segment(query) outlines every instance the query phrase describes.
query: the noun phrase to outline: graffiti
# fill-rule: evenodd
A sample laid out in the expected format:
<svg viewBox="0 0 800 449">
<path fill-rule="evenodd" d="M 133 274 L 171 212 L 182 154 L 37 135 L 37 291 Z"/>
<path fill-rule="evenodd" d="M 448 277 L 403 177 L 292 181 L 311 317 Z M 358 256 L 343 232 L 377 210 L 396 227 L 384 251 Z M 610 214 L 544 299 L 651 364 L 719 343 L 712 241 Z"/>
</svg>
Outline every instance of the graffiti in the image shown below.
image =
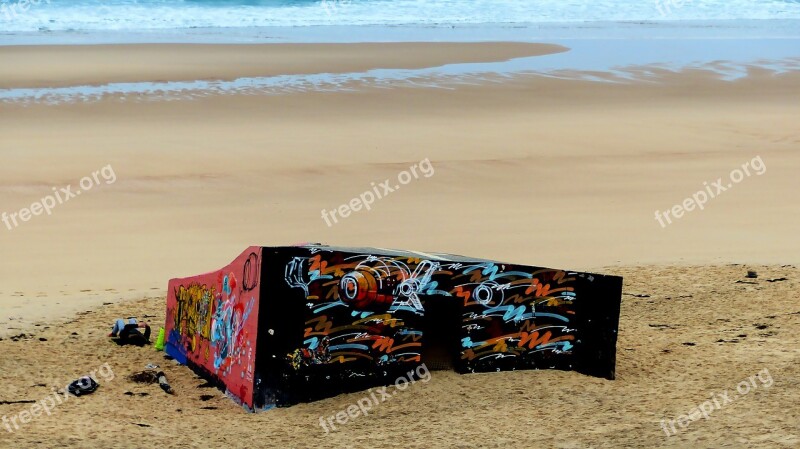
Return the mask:
<svg viewBox="0 0 800 449">
<path fill-rule="evenodd" d="M 573 369 L 613 379 L 622 278 L 424 253 L 382 250 L 348 251 L 316 245 L 269 248 L 250 247 L 228 266 L 213 273 L 171 281 L 167 302 L 167 354 L 193 367 L 199 373 L 226 387 L 226 392 L 250 408 L 288 405 L 322 395 L 385 380 L 394 372 L 433 359 L 462 373 L 539 368 Z"/>
<path fill-rule="evenodd" d="M 416 311 L 423 311 L 423 306 L 419 299 L 419 294 L 422 293 L 429 284 L 433 273 L 437 271 L 439 267 L 438 263 L 427 261 L 421 261 L 410 275 L 406 277 L 398 287 L 398 295 L 406 299 L 406 301 L 400 302 L 396 307 L 402 307 L 413 306 Z"/>
<path fill-rule="evenodd" d="M 292 353 L 287 356 L 293 369 L 297 370 L 303 367 L 307 367 L 313 365 L 318 365 L 326 363 L 330 361 L 329 342 L 329 337 L 324 337 L 321 339 L 314 339 L 309 348 L 303 348 L 297 349 Z"/>
<path fill-rule="evenodd" d="M 561 270 L 545 270 L 527 271 L 508 266 L 490 263 L 471 266 L 467 266 L 455 271 L 453 278 L 456 282 L 466 277 L 471 281 L 455 285 L 451 292 L 464 300 L 464 311 L 462 321 L 462 360 L 468 361 L 471 370 L 478 368 L 484 363 L 500 360 L 506 365 L 523 368 L 549 364 L 560 357 L 571 355 L 572 343 L 575 339 L 575 330 L 567 325 L 574 310 L 570 295 L 574 292 L 573 278 L 568 278 Z M 550 288 L 553 282 L 565 285 L 558 288 Z"/>
<path fill-rule="evenodd" d="M 575 307 L 574 277 L 560 270 L 534 269 L 490 262 L 480 263 L 450 263 L 416 257 L 395 257 L 368 255 L 343 256 L 322 251 L 308 257 L 294 257 L 285 267 L 285 280 L 290 287 L 302 289 L 307 299 L 311 318 L 307 323 L 306 337 L 324 336 L 330 339 L 332 356 L 327 363 L 341 363 L 361 359 L 383 364 L 397 359 L 398 349 L 410 349 L 403 356 L 418 359 L 421 345 L 418 341 L 407 341 L 408 329 L 402 329 L 405 334 L 397 335 L 398 330 L 384 324 L 391 319 L 409 319 L 405 314 L 424 315 L 423 298 L 432 301 L 446 297 L 462 300 L 462 358 L 474 369 L 486 361 L 502 359 L 521 367 L 533 367 L 552 358 L 570 354 L 576 331 L 568 326 Z M 366 326 L 363 319 L 381 315 L 385 318 Z M 300 355 L 310 347 L 298 348 Z M 412 333 L 421 334 L 420 329 L 410 329 Z M 308 346 L 316 340 L 306 340 Z M 297 368 L 306 365 L 294 363 Z"/>
<path fill-rule="evenodd" d="M 385 310 L 391 307 L 395 310 L 405 308 L 421 313 L 423 309 L 419 296 L 429 284 L 433 273 L 438 269 L 439 264 L 426 261 L 417 264 L 413 269 L 403 261 L 385 257 L 367 256 L 361 262 L 328 268 L 327 263 L 314 256 L 307 277 L 303 271 L 306 262 L 301 258 L 294 258 L 286 268 L 286 279 L 290 286 L 303 288 L 309 297 L 309 285 L 316 279 L 330 279 L 331 275 L 323 275 L 323 273 L 343 273 L 347 270 L 346 274 L 342 275 L 338 283 L 338 289 L 334 292 L 343 302 L 361 310 Z"/>
<path fill-rule="evenodd" d="M 177 302 L 177 311 L 174 316 L 174 326 L 183 337 L 184 343 L 189 351 L 195 351 L 198 346 L 198 339 L 209 340 L 211 329 L 211 319 L 212 299 L 214 295 L 214 287 L 195 284 L 187 287 L 180 285 L 174 291 Z"/>
<path fill-rule="evenodd" d="M 239 283 L 233 273 L 225 275 L 219 272 L 217 286 L 208 287 L 203 285 L 178 286 L 175 291 L 178 310 L 174 323 L 177 334 L 181 336 L 188 352 L 195 352 L 203 345 L 203 356 L 207 361 L 213 349 L 213 368 L 224 376 L 230 373 L 231 366 L 242 363 L 242 356 L 250 353 L 248 334 L 244 326 L 252 311 L 255 304 L 255 298 L 251 297 L 246 304 L 238 301 L 236 291 Z"/>
<path fill-rule="evenodd" d="M 248 257 L 244 265 L 242 280 L 242 287 L 244 291 L 251 291 L 258 286 L 260 271 L 259 263 L 257 254 L 253 252 Z"/>
<path fill-rule="evenodd" d="M 251 248 L 239 256 L 231 265 L 219 271 L 186 279 L 177 279 L 170 282 L 170 293 L 167 299 L 167 332 L 166 353 L 180 362 L 199 368 L 216 382 L 225 386 L 230 394 L 251 407 L 255 364 L 255 343 L 257 336 L 258 299 L 260 295 L 260 248 Z M 241 283 L 237 276 L 241 272 Z"/>
<path fill-rule="evenodd" d="M 222 291 L 217 295 L 216 305 L 211 332 L 211 341 L 214 348 L 214 368 L 224 376 L 228 375 L 232 366 L 236 364 L 241 365 L 243 354 L 250 354 L 248 333 L 244 326 L 252 311 L 255 304 L 255 298 L 251 298 L 246 304 L 237 301 L 237 295 L 233 292 L 237 285 L 237 281 L 233 273 L 222 276 Z"/>
<path fill-rule="evenodd" d="M 285 273 L 285 280 L 290 287 L 297 287 L 303 289 L 307 297 L 309 294 L 308 286 L 311 282 L 305 279 L 305 270 L 306 258 L 296 257 L 286 266 Z"/>
</svg>

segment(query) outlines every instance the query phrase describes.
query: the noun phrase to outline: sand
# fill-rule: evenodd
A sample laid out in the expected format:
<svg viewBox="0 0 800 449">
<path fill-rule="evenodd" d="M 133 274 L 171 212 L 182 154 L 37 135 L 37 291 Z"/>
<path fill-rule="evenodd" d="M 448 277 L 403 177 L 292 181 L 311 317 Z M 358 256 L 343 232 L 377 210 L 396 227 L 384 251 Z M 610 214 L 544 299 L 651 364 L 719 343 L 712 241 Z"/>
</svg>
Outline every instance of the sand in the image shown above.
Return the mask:
<svg viewBox="0 0 800 449">
<path fill-rule="evenodd" d="M 169 44 L 157 45 L 142 44 L 79 46 L 12 46 L 0 47 L 0 58 L 4 63 L 4 69 L 0 74 L 0 88 L 19 87 L 47 87 L 145 81 L 229 80 L 242 77 L 318 73 L 337 73 L 360 72 L 378 68 L 409 69 L 431 67 L 454 63 L 500 61 L 515 58 L 548 54 L 566 51 L 565 47 L 547 44 L 514 43 L 417 43 L 304 44 L 258 45 Z"/>
<path fill-rule="evenodd" d="M 609 84 L 526 77 L 449 89 L 398 88 L 266 96 L 216 96 L 188 101 L 127 103 L 111 98 L 95 103 L 52 106 L 0 104 L 1 212 L 16 212 L 52 192 L 110 165 L 116 178 L 10 230 L 0 223 L 0 340 L 3 389 L 0 402 L 43 398 L 51 384 L 109 363 L 119 376 L 94 396 L 65 403 L 52 417 L 41 417 L 16 434 L 0 433 L 0 446 L 122 447 L 121 434 L 136 439 L 129 447 L 263 446 L 512 447 L 533 444 L 558 447 L 641 446 L 789 447 L 797 444 L 797 339 L 797 269 L 783 265 L 800 263 L 797 204 L 799 75 L 776 76 L 755 70 L 745 79 L 725 83 L 702 71 L 667 75 L 653 83 Z M 149 349 L 119 349 L 104 339 L 110 319 L 129 314 L 148 315 L 162 323 L 167 279 L 218 269 L 251 244 L 278 245 L 306 241 L 444 252 L 522 263 L 625 275 L 626 293 L 651 295 L 647 298 L 624 296 L 616 382 L 610 382 L 561 371 L 465 376 L 442 372 L 341 432 L 326 436 L 318 425 L 318 416 L 332 414 L 360 397 L 351 395 L 254 416 L 245 415 L 218 392 L 205 390 L 187 369 L 173 366 Z M 321 48 L 195 47 L 137 46 L 125 72 L 108 60 L 115 48 L 0 48 L 3 61 L 15 61 L 0 76 L 0 87 L 237 77 L 285 73 L 349 72 L 378 67 L 408 68 L 462 61 L 487 61 L 547 53 L 559 48 L 504 44 L 408 46 L 335 46 L 336 61 L 306 57 Z M 671 419 L 766 367 L 776 381 L 667 439 L 658 420 Z M 427 158 L 435 171 L 430 177 L 421 176 L 372 206 L 328 226 L 320 216 Z M 766 167 L 664 228 L 654 217 L 757 157 Z M 125 383 L 122 376 L 151 362 L 163 364 L 179 392 L 175 398 Z M 790 280 L 739 285 L 746 267 L 729 264 L 755 264 L 765 277 Z M 16 414 L 30 404 L 0 405 L 2 415 Z M 185 52 L 169 69 L 156 63 Z M 264 55 L 261 62 L 241 63 L 255 54 Z M 126 391 L 151 393 L 129 398 Z"/>
<path fill-rule="evenodd" d="M 362 392 L 250 415 L 187 369 L 166 360 L 151 348 L 119 347 L 105 339 L 107 323 L 135 309 L 141 318 L 159 322 L 164 321 L 163 297 L 89 309 L 65 326 L 39 327 L 16 340 L 0 340 L 3 391 L 0 401 L 40 401 L 75 377 L 96 369 L 101 386 L 92 396 L 68 399 L 54 408 L 51 416 L 41 415 L 14 432 L 0 431 L 0 447 L 281 447 L 494 448 L 521 447 L 709 447 L 752 448 L 797 447 L 800 392 L 800 370 L 796 362 L 800 343 L 800 305 L 795 294 L 800 285 L 800 271 L 795 267 L 730 265 L 698 267 L 615 267 L 612 271 L 625 277 L 616 380 L 609 381 L 563 371 L 527 371 L 463 375 L 435 370 L 427 382 L 418 381 L 364 415 L 327 434 L 319 424 L 320 416 L 329 417 L 366 396 Z M 155 385 L 138 385 L 124 378 L 130 373 L 143 370 L 148 363 L 160 364 L 177 394 L 170 397 Z M 667 436 L 660 422 L 674 420 L 714 397 L 721 403 L 710 414 Z M 0 404 L 0 415 L 12 416 L 30 408 L 32 404 Z M 747 269 L 757 269 L 761 276 L 754 281 L 743 277 Z"/>
</svg>

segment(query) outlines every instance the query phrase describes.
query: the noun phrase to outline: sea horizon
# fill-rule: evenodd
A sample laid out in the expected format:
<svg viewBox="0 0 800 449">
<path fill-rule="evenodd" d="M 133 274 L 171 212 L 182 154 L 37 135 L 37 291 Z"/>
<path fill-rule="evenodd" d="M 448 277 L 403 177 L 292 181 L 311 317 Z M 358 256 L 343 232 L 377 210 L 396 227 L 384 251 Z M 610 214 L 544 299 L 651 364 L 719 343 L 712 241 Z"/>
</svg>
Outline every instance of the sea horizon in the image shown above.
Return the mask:
<svg viewBox="0 0 800 449">
<path fill-rule="evenodd" d="M 800 37 L 800 2 L 785 0 L 758 1 L 684 0 L 569 2 L 551 0 L 523 3 L 513 1 L 457 0 L 422 3 L 409 0 L 189 0 L 140 0 L 133 2 L 122 0 L 1 0 L 0 5 L 0 45 L 116 44 L 133 43 L 237 43 L 435 41 L 536 41 L 542 39 L 682 39 L 788 38 Z"/>
</svg>

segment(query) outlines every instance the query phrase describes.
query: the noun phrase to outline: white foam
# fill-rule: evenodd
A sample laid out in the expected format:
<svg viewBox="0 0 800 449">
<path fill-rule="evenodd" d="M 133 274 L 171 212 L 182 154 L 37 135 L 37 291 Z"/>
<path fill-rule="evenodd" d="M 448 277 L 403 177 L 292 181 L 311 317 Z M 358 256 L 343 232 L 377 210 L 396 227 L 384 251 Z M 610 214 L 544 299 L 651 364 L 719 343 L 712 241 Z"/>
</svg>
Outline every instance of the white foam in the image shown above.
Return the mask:
<svg viewBox="0 0 800 449">
<path fill-rule="evenodd" d="M 326 0 L 312 1 L 238 0 L 222 1 L 182 0 L 38 0 L 24 11 L 20 10 L 18 0 L 3 0 L 0 4 L 0 32 L 15 32 L 85 30 L 161 30 L 165 29 L 340 25 L 410 25 L 524 24 L 561 22 L 578 24 L 590 22 L 725 20 L 800 19 L 800 2 L 788 0 L 445 0 L 433 1 L 411 0 Z"/>
</svg>

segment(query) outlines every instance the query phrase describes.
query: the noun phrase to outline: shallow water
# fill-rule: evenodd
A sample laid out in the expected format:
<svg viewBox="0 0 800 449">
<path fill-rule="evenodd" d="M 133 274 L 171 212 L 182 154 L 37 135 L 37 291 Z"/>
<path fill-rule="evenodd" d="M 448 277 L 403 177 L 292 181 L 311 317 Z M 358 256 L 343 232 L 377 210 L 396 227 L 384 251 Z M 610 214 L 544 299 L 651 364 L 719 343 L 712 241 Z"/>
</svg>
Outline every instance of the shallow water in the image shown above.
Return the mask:
<svg viewBox="0 0 800 449">
<path fill-rule="evenodd" d="M 800 39 L 714 40 L 609 40 L 585 39 L 581 40 L 555 40 L 549 42 L 567 46 L 571 51 L 549 55 L 514 59 L 503 62 L 456 64 L 414 70 L 382 69 L 340 74 L 325 73 L 242 78 L 225 81 L 197 80 L 193 81 L 115 83 L 93 86 L 0 89 L 0 102 L 23 104 L 57 104 L 75 102 L 91 102 L 114 96 L 119 101 L 166 101 L 198 98 L 216 95 L 284 95 L 298 92 L 349 91 L 378 88 L 415 87 L 452 89 L 459 85 L 492 82 L 515 76 L 542 76 L 603 82 L 657 82 L 662 74 L 692 69 L 705 70 L 728 82 L 745 76 L 751 68 L 756 67 L 780 74 L 800 70 Z"/>
</svg>

